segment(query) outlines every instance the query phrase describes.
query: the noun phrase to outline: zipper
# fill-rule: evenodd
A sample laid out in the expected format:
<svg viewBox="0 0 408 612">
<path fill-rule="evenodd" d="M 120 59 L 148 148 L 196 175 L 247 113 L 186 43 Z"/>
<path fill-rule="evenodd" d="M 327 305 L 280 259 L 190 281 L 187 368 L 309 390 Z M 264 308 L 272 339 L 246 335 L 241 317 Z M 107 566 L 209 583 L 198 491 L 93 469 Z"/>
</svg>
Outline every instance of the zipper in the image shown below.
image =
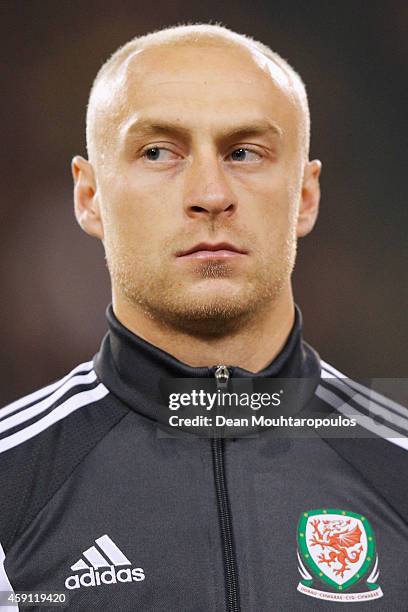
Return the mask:
<svg viewBox="0 0 408 612">
<path fill-rule="evenodd" d="M 227 367 L 227 366 L 221 364 L 221 365 L 216 366 L 216 369 L 214 375 L 216 379 L 217 383 L 217 387 L 222 387 L 224 388 L 228 386 L 229 376 L 230 378 L 230 373 Z"/>
<path fill-rule="evenodd" d="M 225 477 L 224 454 L 224 438 L 215 437 L 211 439 L 212 454 L 217 500 L 218 510 L 223 548 L 226 594 L 226 612 L 240 612 L 239 593 L 238 577 L 233 543 L 232 522 Z M 228 368 L 224 365 L 217 365 L 214 374 L 216 379 L 218 388 L 227 388 L 230 375 Z"/>
</svg>

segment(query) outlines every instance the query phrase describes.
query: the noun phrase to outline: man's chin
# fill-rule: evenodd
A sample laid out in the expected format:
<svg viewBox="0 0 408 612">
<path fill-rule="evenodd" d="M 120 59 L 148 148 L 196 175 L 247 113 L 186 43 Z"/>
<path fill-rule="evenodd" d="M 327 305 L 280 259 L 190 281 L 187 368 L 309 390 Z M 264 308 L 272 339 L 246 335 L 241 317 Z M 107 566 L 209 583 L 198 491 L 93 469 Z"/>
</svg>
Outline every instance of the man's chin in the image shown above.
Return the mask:
<svg viewBox="0 0 408 612">
<path fill-rule="evenodd" d="M 220 337 L 238 329 L 253 315 L 254 305 L 252 300 L 244 299 L 239 295 L 233 296 L 224 293 L 214 295 L 186 296 L 185 302 L 179 299 L 172 305 L 168 302 L 166 310 L 162 309 L 160 319 L 172 327 L 195 336 Z"/>
</svg>

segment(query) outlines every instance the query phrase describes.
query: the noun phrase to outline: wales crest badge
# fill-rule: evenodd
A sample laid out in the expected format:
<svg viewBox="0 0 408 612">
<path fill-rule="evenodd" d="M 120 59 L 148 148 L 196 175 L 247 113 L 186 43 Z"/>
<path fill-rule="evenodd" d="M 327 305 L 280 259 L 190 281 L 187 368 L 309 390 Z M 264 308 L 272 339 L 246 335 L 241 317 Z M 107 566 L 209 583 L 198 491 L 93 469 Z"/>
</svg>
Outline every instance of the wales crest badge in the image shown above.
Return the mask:
<svg viewBox="0 0 408 612">
<path fill-rule="evenodd" d="M 299 570 L 301 577 L 297 590 L 306 595 L 335 602 L 361 602 L 380 598 L 384 594 L 377 583 L 379 572 L 375 538 L 371 525 L 366 517 L 357 513 L 336 509 L 314 509 L 302 513 L 298 525 L 297 533 Z"/>
</svg>

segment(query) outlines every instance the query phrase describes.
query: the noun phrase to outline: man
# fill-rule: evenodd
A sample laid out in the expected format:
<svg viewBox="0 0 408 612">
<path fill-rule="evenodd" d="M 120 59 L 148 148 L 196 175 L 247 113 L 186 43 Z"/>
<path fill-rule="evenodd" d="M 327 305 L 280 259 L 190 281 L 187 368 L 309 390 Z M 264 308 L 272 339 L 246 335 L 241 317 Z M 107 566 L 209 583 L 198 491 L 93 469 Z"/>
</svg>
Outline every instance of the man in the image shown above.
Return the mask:
<svg viewBox="0 0 408 612">
<path fill-rule="evenodd" d="M 401 406 L 340 374 L 303 341 L 301 312 L 294 302 L 291 283 L 297 240 L 311 231 L 318 215 L 320 162 L 309 158 L 310 121 L 305 89 L 300 77 L 284 60 L 260 43 L 219 26 L 198 24 L 166 29 L 128 42 L 105 63 L 93 84 L 87 114 L 88 159 L 74 157 L 75 215 L 82 229 L 103 242 L 112 284 L 112 303 L 107 312 L 109 331 L 93 361 L 81 364 L 60 380 L 0 410 L 2 589 L 7 592 L 63 593 L 69 610 L 217 611 L 334 610 L 344 601 L 357 610 L 407 610 L 406 567 L 408 560 L 408 497 L 400 479 L 406 478 L 408 413 Z M 283 404 L 284 391 L 292 394 L 285 413 L 346 417 L 359 436 L 330 437 L 308 422 L 305 436 L 279 435 L 278 427 L 233 426 L 216 432 L 215 417 L 192 430 L 189 409 L 179 411 L 183 398 L 171 386 L 197 382 L 216 384 L 217 415 L 222 417 L 222 393 L 234 382 L 268 390 L 279 380 L 274 399 Z M 163 396 L 180 402 L 163 409 Z"/>
</svg>

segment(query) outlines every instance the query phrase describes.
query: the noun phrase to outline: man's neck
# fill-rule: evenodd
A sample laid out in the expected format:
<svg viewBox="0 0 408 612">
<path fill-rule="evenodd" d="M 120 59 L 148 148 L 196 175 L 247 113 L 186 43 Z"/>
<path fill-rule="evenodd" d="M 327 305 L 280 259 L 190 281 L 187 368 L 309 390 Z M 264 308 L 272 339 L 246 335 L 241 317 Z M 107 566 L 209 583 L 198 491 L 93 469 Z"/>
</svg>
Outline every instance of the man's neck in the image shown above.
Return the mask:
<svg viewBox="0 0 408 612">
<path fill-rule="evenodd" d="M 295 317 L 293 296 L 290 288 L 285 295 L 281 295 L 279 300 L 268 309 L 255 317 L 240 329 L 223 337 L 211 338 L 196 337 L 164 325 L 148 317 L 125 301 L 117 298 L 113 300 L 114 313 L 120 322 L 133 333 L 173 356 L 180 361 L 193 367 L 213 366 L 219 364 L 238 366 L 251 372 L 259 372 L 269 364 L 279 353 L 283 347 L 292 329 Z"/>
</svg>

